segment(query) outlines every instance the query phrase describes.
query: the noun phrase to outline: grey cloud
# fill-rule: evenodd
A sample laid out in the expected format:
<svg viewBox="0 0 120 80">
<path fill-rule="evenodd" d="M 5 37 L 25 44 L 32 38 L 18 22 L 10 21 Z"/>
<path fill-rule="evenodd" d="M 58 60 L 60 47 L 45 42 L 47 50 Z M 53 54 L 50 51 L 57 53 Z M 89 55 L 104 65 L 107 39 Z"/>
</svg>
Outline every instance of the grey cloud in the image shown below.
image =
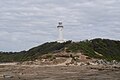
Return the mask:
<svg viewBox="0 0 120 80">
<path fill-rule="evenodd" d="M 66 39 L 71 39 L 77 41 L 87 39 L 92 39 L 97 37 L 115 39 L 120 40 L 120 14 L 120 5 L 119 7 L 120 1 L 118 0 L 59 0 L 61 1 L 55 0 L 0 0 L 0 46 L 0 50 L 9 51 L 18 51 L 26 49 L 28 49 L 31 47 L 38 45 L 47 41 L 55 41 L 57 38 L 57 34 L 58 34 L 56 26 L 58 21 L 63 21 L 63 25 L 65 26 L 64 31 L 64 35 Z"/>
</svg>

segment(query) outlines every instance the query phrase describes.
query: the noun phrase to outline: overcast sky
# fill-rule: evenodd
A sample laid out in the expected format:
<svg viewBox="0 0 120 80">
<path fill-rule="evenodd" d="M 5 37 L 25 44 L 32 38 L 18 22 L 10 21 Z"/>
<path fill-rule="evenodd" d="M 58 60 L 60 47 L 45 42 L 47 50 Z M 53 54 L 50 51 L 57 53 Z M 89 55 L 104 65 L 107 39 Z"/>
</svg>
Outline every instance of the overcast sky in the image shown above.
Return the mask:
<svg viewBox="0 0 120 80">
<path fill-rule="evenodd" d="M 30 48 L 48 41 L 53 41 L 57 39 L 58 38 L 58 34 L 56 26 L 58 25 L 58 21 L 62 21 L 64 26 L 64 36 L 66 40 L 72 40 L 76 41 L 88 39 L 99 38 L 106 38 L 120 40 L 120 0 L 0 0 L 0 51 L 14 51 L 27 50 Z"/>
</svg>

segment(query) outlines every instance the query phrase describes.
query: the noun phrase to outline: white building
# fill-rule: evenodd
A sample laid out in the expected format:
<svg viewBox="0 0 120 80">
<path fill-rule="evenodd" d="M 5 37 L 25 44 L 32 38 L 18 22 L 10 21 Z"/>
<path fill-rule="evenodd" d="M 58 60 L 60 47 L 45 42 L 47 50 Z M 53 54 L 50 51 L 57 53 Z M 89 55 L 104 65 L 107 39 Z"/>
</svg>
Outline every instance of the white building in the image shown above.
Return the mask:
<svg viewBox="0 0 120 80">
<path fill-rule="evenodd" d="M 64 40 L 63 35 L 63 28 L 64 28 L 62 24 L 62 22 L 57 23 L 60 25 L 57 26 L 59 33 L 59 39 L 57 41 L 58 43 L 62 43 L 66 41 Z"/>
</svg>

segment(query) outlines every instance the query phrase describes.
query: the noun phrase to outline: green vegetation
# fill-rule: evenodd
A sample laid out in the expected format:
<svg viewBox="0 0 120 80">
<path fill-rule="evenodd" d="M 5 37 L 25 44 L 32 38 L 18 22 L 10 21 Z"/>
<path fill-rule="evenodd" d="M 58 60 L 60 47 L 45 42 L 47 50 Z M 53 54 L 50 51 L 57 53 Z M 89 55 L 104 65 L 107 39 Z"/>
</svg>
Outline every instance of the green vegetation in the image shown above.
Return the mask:
<svg viewBox="0 0 120 80">
<path fill-rule="evenodd" d="M 49 44 L 48 42 L 39 46 L 33 48 L 27 51 L 15 52 L 0 52 L 0 62 L 6 62 L 21 61 L 33 60 L 37 59 L 41 57 L 41 55 L 52 53 L 56 53 L 58 52 L 65 51 L 69 53 L 70 52 L 74 53 L 74 54 L 79 52 L 84 54 L 88 56 L 93 58 L 97 58 L 109 60 L 111 61 L 112 60 L 116 60 L 120 61 L 120 41 L 116 41 L 107 39 L 103 39 L 97 38 L 99 39 L 88 40 L 77 42 L 68 41 L 64 43 L 50 42 Z"/>
<path fill-rule="evenodd" d="M 0 52 L 0 62 L 11 62 L 18 61 L 16 62 L 21 61 L 22 61 L 22 59 L 25 55 L 26 51 L 22 51 L 20 52 Z"/>
<path fill-rule="evenodd" d="M 120 61 L 120 41 L 116 41 L 107 39 L 95 39 L 90 41 L 92 41 L 92 43 L 91 44 L 93 49 L 97 52 L 103 55 L 103 58 L 109 60 L 116 60 Z"/>
</svg>

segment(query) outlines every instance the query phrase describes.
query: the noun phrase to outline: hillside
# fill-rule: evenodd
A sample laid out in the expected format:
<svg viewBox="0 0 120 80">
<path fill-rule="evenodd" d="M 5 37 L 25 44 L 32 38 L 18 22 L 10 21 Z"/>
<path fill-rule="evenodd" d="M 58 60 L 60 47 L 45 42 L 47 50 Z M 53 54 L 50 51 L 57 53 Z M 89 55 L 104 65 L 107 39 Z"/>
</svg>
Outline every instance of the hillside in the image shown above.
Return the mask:
<svg viewBox="0 0 120 80">
<path fill-rule="evenodd" d="M 88 56 L 92 58 L 96 58 L 109 60 L 112 61 L 110 60 L 115 60 L 120 61 L 120 41 L 111 40 L 107 39 L 103 39 L 97 38 L 99 39 L 88 40 L 77 42 L 68 41 L 64 43 L 50 42 L 48 44 L 48 42 L 41 45 L 28 50 L 29 51 L 13 52 L 0 52 L 0 62 L 7 62 L 26 61 L 33 60 L 41 58 L 42 55 L 47 54 L 53 54 L 58 53 L 64 51 L 68 53 L 74 53 L 72 54 L 81 53 Z"/>
</svg>

